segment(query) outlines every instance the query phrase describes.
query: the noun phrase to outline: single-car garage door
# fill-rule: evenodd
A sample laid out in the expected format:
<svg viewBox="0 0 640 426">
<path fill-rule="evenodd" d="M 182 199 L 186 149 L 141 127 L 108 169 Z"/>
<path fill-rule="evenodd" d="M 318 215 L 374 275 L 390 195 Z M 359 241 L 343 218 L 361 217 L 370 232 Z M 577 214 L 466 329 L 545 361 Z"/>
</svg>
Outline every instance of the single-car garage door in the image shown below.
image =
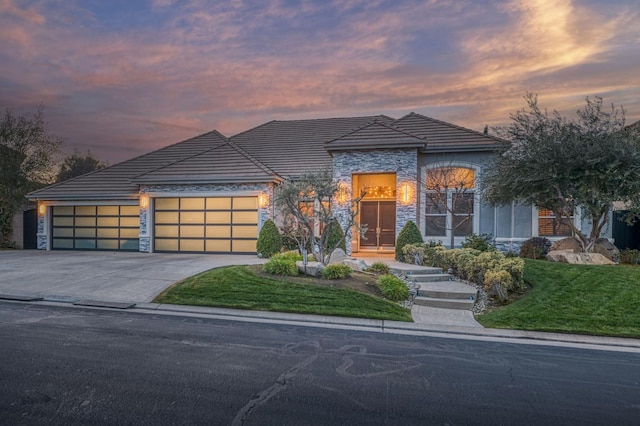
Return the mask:
<svg viewBox="0 0 640 426">
<path fill-rule="evenodd" d="M 163 252 L 252 253 L 256 253 L 256 244 L 258 232 L 258 197 L 190 197 L 188 198 L 155 198 L 154 229 L 154 251 Z"/>
<path fill-rule="evenodd" d="M 52 249 L 91 250 L 120 250 L 139 251 L 139 241 L 138 237 L 140 224 L 138 205 L 83 205 L 81 206 L 52 206 Z"/>
</svg>

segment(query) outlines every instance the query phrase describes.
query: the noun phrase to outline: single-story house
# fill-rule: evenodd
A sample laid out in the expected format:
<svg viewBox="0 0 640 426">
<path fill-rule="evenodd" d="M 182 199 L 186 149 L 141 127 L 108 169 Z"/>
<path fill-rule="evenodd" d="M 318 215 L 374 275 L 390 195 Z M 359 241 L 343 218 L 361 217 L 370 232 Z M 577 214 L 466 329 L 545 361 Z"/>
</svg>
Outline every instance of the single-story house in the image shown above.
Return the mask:
<svg viewBox="0 0 640 426">
<path fill-rule="evenodd" d="M 570 230 L 549 212 L 515 204 L 495 207 L 483 203 L 476 190 L 479 175 L 503 141 L 493 136 L 414 113 L 396 119 L 383 115 L 375 116 L 279 121 L 271 121 L 230 137 L 212 131 L 91 173 L 32 192 L 27 197 L 38 202 L 38 248 L 49 250 L 130 250 L 148 252 L 255 253 L 257 236 L 266 219 L 279 217 L 273 202 L 274 188 L 286 179 L 294 179 L 313 169 L 329 168 L 348 194 L 367 194 L 361 202 L 359 221 L 369 229 L 365 239 L 353 232 L 348 252 L 393 251 L 398 233 L 410 219 L 416 223 L 427 240 L 442 240 L 446 245 L 453 231 L 457 245 L 470 233 L 492 234 L 498 246 L 506 250 L 515 248 L 531 236 L 544 236 L 551 239 L 565 237 Z M 466 224 L 452 230 L 446 223 L 455 223 L 458 212 L 434 206 L 427 194 L 428 174 L 442 168 L 465 172 L 468 207 Z M 350 203 L 334 202 L 336 217 L 341 218 Z"/>
</svg>

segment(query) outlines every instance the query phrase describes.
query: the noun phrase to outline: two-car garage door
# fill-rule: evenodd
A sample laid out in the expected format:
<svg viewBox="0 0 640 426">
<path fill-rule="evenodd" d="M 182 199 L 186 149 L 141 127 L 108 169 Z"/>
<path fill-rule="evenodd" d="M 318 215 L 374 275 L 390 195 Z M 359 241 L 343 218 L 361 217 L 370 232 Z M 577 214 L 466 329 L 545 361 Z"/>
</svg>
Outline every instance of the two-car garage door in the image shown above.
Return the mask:
<svg viewBox="0 0 640 426">
<path fill-rule="evenodd" d="M 255 253 L 258 230 L 258 197 L 185 197 L 183 198 L 155 198 L 154 205 L 154 251 L 161 252 L 194 252 L 217 253 Z"/>
</svg>

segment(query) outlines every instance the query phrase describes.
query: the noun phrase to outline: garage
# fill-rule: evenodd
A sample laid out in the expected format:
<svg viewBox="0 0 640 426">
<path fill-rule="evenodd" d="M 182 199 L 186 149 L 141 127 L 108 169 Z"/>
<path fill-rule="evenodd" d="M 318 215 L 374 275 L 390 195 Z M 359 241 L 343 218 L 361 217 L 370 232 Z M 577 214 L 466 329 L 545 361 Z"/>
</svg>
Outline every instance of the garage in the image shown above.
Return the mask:
<svg viewBox="0 0 640 426">
<path fill-rule="evenodd" d="M 239 196 L 237 197 L 200 197 L 154 198 L 154 251 L 159 252 L 222 253 L 245 254 L 255 254 L 258 231 L 258 198 L 253 196 Z"/>
<path fill-rule="evenodd" d="M 138 237 L 140 228 L 139 207 L 135 205 L 73 205 L 68 206 L 51 206 L 53 239 L 50 247 L 55 250 L 108 250 L 139 251 L 139 241 Z"/>
</svg>

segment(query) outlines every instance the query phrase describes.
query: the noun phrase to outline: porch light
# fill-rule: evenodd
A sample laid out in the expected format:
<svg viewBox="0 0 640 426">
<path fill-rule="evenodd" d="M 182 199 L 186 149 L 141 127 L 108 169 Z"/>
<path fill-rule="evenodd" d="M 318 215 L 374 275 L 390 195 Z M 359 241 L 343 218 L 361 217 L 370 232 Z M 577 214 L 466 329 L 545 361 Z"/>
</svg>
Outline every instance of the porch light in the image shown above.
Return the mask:
<svg viewBox="0 0 640 426">
<path fill-rule="evenodd" d="M 38 208 L 38 212 L 40 216 L 44 216 L 46 212 L 46 205 L 42 203 L 39 203 Z"/>
<path fill-rule="evenodd" d="M 411 188 L 409 184 L 407 183 L 403 183 L 401 189 L 401 201 L 405 203 L 409 202 L 411 198 Z"/>
<path fill-rule="evenodd" d="M 141 194 L 140 197 L 139 204 L 142 209 L 144 209 L 148 208 L 149 204 L 149 196 L 146 194 Z"/>
<path fill-rule="evenodd" d="M 348 202 L 349 196 L 349 189 L 347 183 L 343 182 L 340 182 L 338 186 L 338 191 L 336 195 L 337 202 L 340 204 L 344 204 Z"/>
<path fill-rule="evenodd" d="M 269 202 L 269 197 L 267 193 L 261 193 L 258 198 L 259 200 L 259 205 L 261 208 L 265 208 L 268 206 Z"/>
</svg>

